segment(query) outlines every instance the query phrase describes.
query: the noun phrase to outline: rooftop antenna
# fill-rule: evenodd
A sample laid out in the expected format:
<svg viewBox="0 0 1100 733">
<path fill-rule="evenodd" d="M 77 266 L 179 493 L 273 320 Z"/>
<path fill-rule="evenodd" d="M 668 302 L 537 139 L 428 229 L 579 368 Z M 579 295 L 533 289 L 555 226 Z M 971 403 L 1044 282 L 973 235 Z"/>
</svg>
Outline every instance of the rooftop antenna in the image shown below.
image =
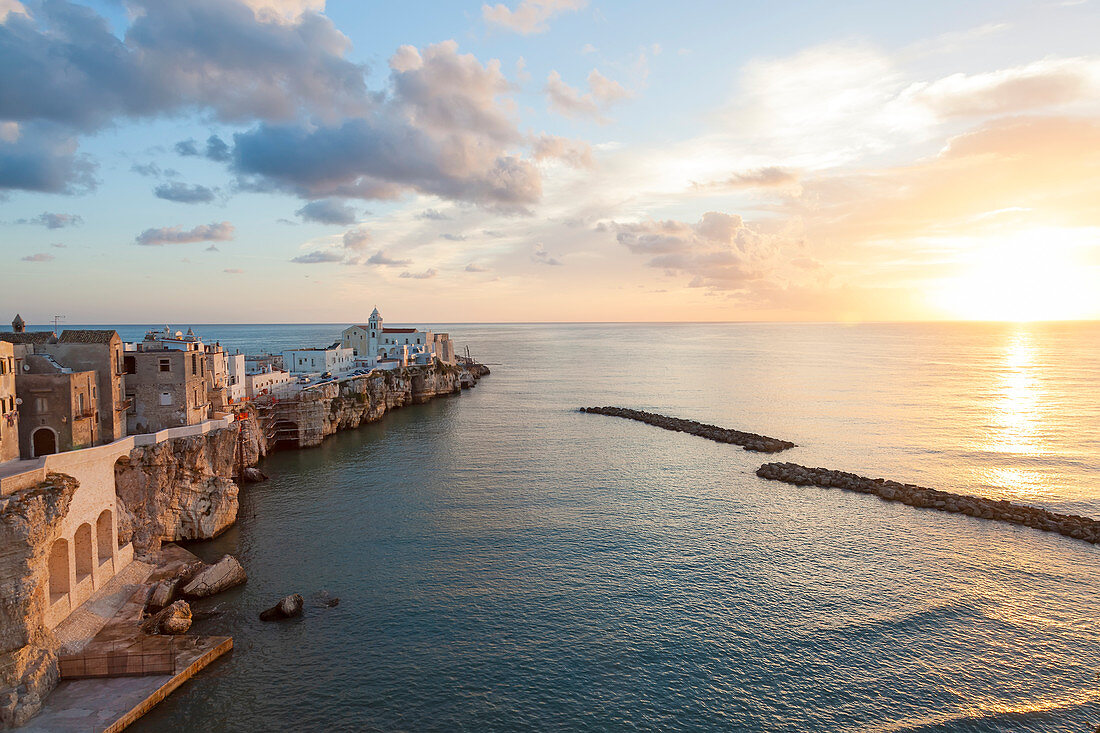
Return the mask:
<svg viewBox="0 0 1100 733">
<path fill-rule="evenodd" d="M 54 315 L 52 317 L 54 329 L 52 330 L 57 331 L 58 325 L 66 319 L 66 316 L 62 315 Z"/>
</svg>

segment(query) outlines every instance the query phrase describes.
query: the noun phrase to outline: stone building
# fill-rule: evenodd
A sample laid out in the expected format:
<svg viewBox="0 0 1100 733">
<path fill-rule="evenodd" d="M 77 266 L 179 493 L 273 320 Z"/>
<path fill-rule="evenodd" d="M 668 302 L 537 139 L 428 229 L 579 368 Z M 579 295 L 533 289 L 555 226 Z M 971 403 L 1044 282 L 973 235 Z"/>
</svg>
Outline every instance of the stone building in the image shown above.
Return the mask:
<svg viewBox="0 0 1100 733">
<path fill-rule="evenodd" d="M 166 326 L 165 332 L 150 331 L 141 342 L 126 345 L 123 358 L 126 375 L 126 397 L 132 401 L 127 427 L 130 433 L 145 433 L 200 423 L 209 417 L 211 410 L 207 371 L 207 356 L 204 344 L 189 330 L 186 335 L 178 331 L 173 334 Z"/>
<path fill-rule="evenodd" d="M 19 459 L 19 415 L 16 402 L 14 345 L 0 340 L 0 463 Z"/>
<path fill-rule="evenodd" d="M 105 443 L 120 439 L 127 434 L 126 413 L 129 406 L 126 400 L 122 339 L 115 330 L 81 330 L 65 329 L 55 342 L 49 342 L 36 347 L 36 353 L 48 354 L 63 366 L 78 371 L 95 371 L 97 378 L 99 410 L 98 440 Z"/>
<path fill-rule="evenodd" d="M 98 398 L 97 373 L 93 371 L 75 371 L 63 366 L 47 354 L 28 354 L 23 359 L 20 372 L 15 381 L 19 406 L 19 433 L 20 453 L 25 458 L 35 458 L 60 452 L 95 446 L 99 441 L 100 412 Z"/>
<path fill-rule="evenodd" d="M 353 325 L 342 331 L 341 346 L 352 349 L 359 362 L 371 367 L 380 366 L 395 362 L 403 366 L 416 363 L 425 364 L 438 360 L 447 364 L 455 364 L 455 350 L 448 334 L 413 328 L 390 328 L 384 326 L 384 320 L 376 307 L 366 324 Z"/>
<path fill-rule="evenodd" d="M 225 410 L 230 401 L 230 381 L 229 358 L 226 352 L 218 342 L 212 345 L 208 344 L 204 346 L 205 351 L 208 395 L 213 410 L 220 412 Z"/>
</svg>

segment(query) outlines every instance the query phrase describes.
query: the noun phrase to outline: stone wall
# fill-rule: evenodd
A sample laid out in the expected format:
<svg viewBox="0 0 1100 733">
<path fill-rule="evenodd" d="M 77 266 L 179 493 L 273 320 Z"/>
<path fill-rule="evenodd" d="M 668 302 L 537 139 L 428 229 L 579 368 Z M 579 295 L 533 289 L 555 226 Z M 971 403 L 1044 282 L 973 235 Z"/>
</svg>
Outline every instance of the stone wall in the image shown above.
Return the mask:
<svg viewBox="0 0 1100 733">
<path fill-rule="evenodd" d="M 44 482 L 0 498 L 0 728 L 24 724 L 41 706 L 41 701 L 56 684 L 58 678 L 56 641 L 43 622 L 48 601 L 48 557 L 53 539 L 59 532 L 78 486 L 76 480 L 63 474 L 48 474 Z"/>
</svg>

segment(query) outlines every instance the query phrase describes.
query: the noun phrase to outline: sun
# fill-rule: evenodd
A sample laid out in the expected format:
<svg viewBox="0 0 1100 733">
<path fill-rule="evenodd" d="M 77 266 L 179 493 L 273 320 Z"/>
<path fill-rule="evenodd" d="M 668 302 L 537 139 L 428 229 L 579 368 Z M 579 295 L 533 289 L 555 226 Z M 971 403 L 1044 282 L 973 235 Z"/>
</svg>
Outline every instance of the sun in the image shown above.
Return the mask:
<svg viewBox="0 0 1100 733">
<path fill-rule="evenodd" d="M 982 240 L 965 248 L 959 273 L 945 279 L 928 294 L 934 306 L 958 319 L 992 321 L 1036 321 L 1085 319 L 1100 316 L 1100 268 L 1086 261 L 1087 253 L 1100 251 L 1100 232 L 1094 229 L 1065 229 L 1052 227 L 1031 229 L 1013 235 Z"/>
</svg>

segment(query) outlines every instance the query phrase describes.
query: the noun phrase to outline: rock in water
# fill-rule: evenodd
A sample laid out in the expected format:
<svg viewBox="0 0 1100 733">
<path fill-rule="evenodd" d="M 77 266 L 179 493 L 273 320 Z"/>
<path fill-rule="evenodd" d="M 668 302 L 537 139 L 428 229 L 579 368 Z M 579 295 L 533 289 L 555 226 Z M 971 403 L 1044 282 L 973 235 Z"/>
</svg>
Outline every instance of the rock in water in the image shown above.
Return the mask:
<svg viewBox="0 0 1100 733">
<path fill-rule="evenodd" d="M 260 619 L 264 621 L 269 621 L 296 617 L 301 615 L 304 602 L 303 597 L 299 594 L 295 593 L 282 599 L 272 607 L 260 613 Z"/>
<path fill-rule="evenodd" d="M 253 482 L 260 482 L 268 480 L 268 476 L 258 469 L 254 467 L 245 467 L 242 472 L 241 477 L 244 481 Z"/>
<path fill-rule="evenodd" d="M 179 600 L 168 606 L 144 622 L 140 629 L 147 634 L 166 634 L 177 635 L 185 633 L 190 627 L 192 622 L 192 613 L 187 601 Z"/>
<path fill-rule="evenodd" d="M 192 598 L 200 598 L 209 596 L 243 583 L 247 580 L 247 575 L 237 559 L 227 554 L 216 563 L 205 568 L 198 573 L 194 577 L 183 589 L 183 595 Z"/>
</svg>

